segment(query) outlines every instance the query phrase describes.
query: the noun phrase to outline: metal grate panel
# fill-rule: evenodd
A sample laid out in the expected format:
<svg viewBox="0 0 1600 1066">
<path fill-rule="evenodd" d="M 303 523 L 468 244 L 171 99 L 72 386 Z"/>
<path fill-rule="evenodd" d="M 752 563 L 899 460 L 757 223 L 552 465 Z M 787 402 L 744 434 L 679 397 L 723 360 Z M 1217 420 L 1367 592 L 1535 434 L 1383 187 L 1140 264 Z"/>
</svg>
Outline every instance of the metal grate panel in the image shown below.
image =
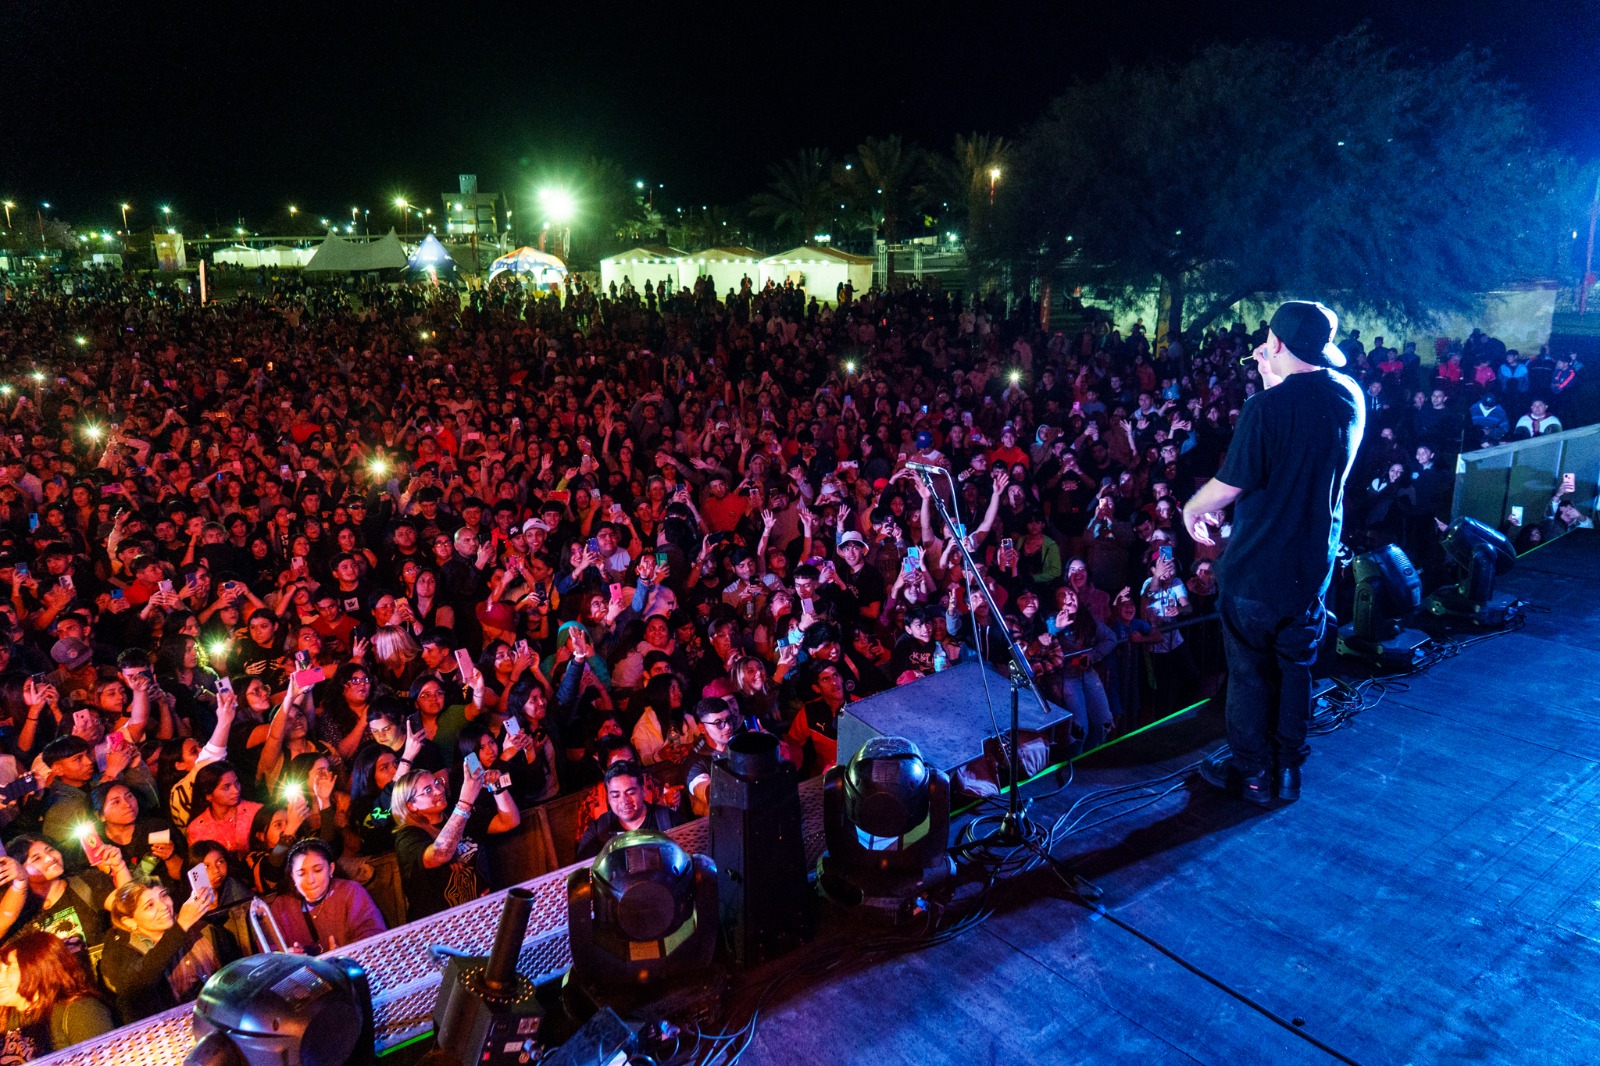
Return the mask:
<svg viewBox="0 0 1600 1066">
<path fill-rule="evenodd" d="M 471 954 L 489 954 L 507 890 L 500 890 L 481 899 L 358 942 L 337 953 L 365 967 L 373 996 L 377 1047 L 380 1052 L 429 1031 L 440 972 L 427 948 L 437 943 Z M 57 1066 L 170 1066 L 180 1062 L 192 1046 L 192 1007 L 184 1005 L 37 1061 Z M 588 866 L 585 861 L 518 885 L 534 892 L 528 930 L 517 968 L 523 974 L 537 979 L 560 971 L 570 964 L 565 881 L 570 871 Z M 801 782 L 800 793 L 808 865 L 816 864 L 824 845 L 821 778 Z M 710 853 L 710 824 L 703 817 L 670 831 L 670 835 L 691 853 Z"/>
</svg>

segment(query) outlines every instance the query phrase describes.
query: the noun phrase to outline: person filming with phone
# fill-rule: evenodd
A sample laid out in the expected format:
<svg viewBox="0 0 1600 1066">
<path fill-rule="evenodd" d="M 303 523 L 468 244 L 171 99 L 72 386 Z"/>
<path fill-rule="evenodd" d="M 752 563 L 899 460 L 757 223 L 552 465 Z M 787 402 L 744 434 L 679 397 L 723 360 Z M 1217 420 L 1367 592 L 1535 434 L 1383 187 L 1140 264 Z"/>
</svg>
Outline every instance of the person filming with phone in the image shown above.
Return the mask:
<svg viewBox="0 0 1600 1066">
<path fill-rule="evenodd" d="M 1209 514 L 1236 504 L 1231 536 L 1219 566 L 1220 601 L 1229 680 L 1226 709 L 1228 746 L 1201 765 L 1203 779 L 1258 804 L 1299 798 L 1310 708 L 1310 673 L 1325 626 L 1324 597 L 1330 584 L 1343 522 L 1344 486 L 1363 436 L 1366 400 L 1358 384 L 1339 372 L 1347 358 L 1333 343 L 1338 316 L 1320 303 L 1293 301 L 1278 307 L 1265 341 L 1250 354 L 1267 388 L 1246 400 L 1223 466 L 1183 507 L 1184 526 L 1199 544 L 1214 544 Z"/>
</svg>

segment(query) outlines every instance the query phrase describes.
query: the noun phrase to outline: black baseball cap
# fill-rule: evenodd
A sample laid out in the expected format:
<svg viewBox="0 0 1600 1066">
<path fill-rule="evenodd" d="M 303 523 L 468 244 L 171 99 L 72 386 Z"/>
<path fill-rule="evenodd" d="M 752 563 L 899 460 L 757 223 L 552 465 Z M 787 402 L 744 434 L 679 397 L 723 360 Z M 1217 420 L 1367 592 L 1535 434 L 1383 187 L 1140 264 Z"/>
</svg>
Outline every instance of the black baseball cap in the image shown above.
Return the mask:
<svg viewBox="0 0 1600 1066">
<path fill-rule="evenodd" d="M 1333 342 L 1338 326 L 1338 315 L 1320 302 L 1290 301 L 1281 305 L 1273 315 L 1269 329 L 1295 356 L 1308 363 L 1337 368 L 1345 366 L 1347 357 Z"/>
</svg>

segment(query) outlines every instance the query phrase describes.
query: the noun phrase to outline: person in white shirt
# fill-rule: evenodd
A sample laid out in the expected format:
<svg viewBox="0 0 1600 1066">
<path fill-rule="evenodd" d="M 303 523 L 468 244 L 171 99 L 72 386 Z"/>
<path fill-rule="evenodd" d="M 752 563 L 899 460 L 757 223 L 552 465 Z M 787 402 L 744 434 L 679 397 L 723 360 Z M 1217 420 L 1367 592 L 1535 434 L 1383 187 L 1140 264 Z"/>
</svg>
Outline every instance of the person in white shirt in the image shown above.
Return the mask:
<svg viewBox="0 0 1600 1066">
<path fill-rule="evenodd" d="M 1536 399 L 1531 402 L 1529 413 L 1519 418 L 1512 435 L 1517 439 L 1524 439 L 1562 431 L 1563 427 L 1558 417 L 1549 413 L 1548 406 L 1544 400 Z"/>
</svg>

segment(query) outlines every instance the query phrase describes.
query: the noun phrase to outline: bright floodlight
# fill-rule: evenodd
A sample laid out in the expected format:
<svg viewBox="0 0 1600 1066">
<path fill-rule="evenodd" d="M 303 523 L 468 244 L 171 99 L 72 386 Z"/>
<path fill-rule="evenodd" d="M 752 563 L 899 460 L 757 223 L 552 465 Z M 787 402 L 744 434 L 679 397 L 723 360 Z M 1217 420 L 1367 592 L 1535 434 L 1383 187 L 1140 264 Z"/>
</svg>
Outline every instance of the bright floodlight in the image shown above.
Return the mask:
<svg viewBox="0 0 1600 1066">
<path fill-rule="evenodd" d="M 570 221 L 575 214 L 576 204 L 571 194 L 563 189 L 554 188 L 540 190 L 539 197 L 548 217 L 553 224 L 560 225 Z"/>
</svg>

